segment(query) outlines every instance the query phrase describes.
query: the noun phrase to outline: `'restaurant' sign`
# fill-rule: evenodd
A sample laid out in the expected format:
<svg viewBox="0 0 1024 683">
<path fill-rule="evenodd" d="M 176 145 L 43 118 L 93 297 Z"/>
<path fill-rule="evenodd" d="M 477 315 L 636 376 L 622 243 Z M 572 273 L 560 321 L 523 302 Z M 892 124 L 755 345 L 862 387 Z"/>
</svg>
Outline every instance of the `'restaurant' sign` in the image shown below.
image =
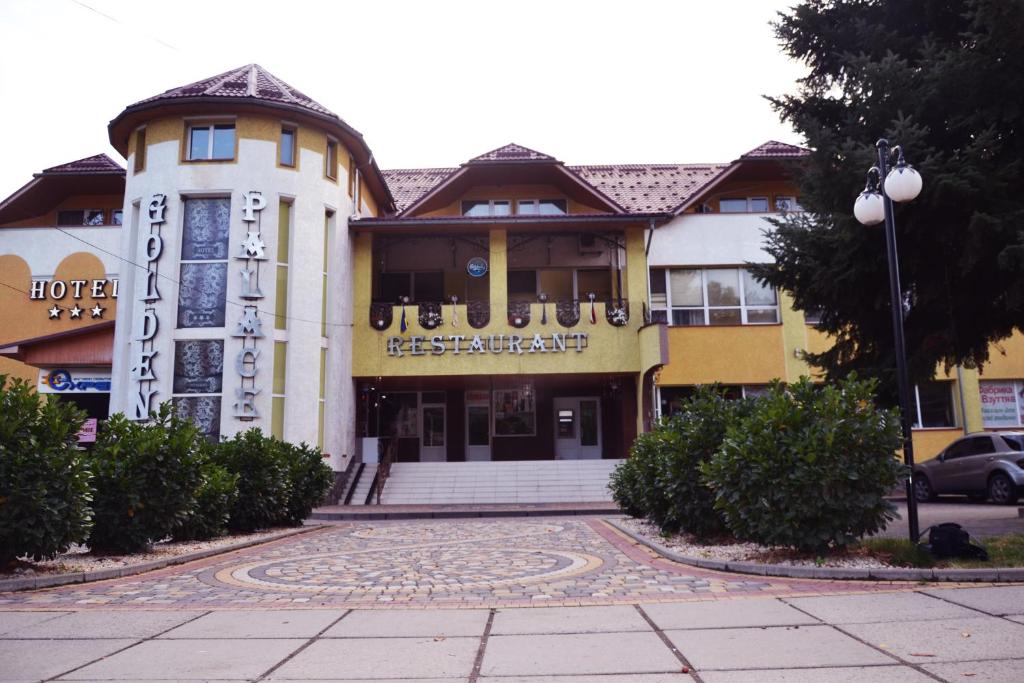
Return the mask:
<svg viewBox="0 0 1024 683">
<path fill-rule="evenodd" d="M 408 338 L 393 336 L 387 338 L 387 354 L 394 357 L 401 357 L 407 354 L 412 356 L 443 355 L 447 353 L 472 355 L 483 354 L 566 353 L 568 348 L 580 353 L 587 347 L 588 334 L 581 332 L 566 333 L 554 333 L 546 335 L 538 334 L 523 336 L 513 334 L 481 335 L 454 335 L 412 336 Z"/>
</svg>

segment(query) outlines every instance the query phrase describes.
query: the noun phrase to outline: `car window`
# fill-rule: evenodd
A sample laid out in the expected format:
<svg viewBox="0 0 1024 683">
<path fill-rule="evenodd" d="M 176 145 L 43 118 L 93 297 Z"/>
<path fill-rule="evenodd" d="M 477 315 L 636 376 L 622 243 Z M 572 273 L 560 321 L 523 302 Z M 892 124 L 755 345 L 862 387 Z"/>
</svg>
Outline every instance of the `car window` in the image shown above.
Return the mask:
<svg viewBox="0 0 1024 683">
<path fill-rule="evenodd" d="M 1024 438 L 1018 436 L 1002 435 L 1003 440 L 1006 442 L 1011 450 L 1019 452 L 1024 451 Z"/>
<path fill-rule="evenodd" d="M 966 456 L 970 454 L 969 449 L 969 439 L 963 439 L 952 444 L 947 448 L 944 454 L 944 460 L 950 460 Z"/>
<path fill-rule="evenodd" d="M 995 447 L 991 437 L 987 436 L 981 436 L 968 439 L 968 455 L 981 455 L 995 452 Z"/>
</svg>

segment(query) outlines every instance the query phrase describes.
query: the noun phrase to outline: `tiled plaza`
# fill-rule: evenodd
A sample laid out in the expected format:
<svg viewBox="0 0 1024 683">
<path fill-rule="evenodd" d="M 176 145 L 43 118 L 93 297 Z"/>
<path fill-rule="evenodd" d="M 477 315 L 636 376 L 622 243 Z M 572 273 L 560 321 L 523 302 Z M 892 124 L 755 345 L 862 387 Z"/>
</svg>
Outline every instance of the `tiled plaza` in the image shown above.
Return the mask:
<svg viewBox="0 0 1024 683">
<path fill-rule="evenodd" d="M 133 606 L 203 608 L 318 606 L 322 607 L 489 607 L 539 605 L 579 605 L 710 599 L 754 595 L 808 595 L 822 593 L 872 591 L 908 588 L 907 584 L 798 580 L 728 574 L 681 565 L 658 557 L 597 518 L 550 518 L 522 520 L 444 520 L 393 522 L 356 522 L 325 526 L 305 534 L 229 554 L 133 577 L 19 593 L 0 594 L 0 607 L 73 608 Z"/>
</svg>

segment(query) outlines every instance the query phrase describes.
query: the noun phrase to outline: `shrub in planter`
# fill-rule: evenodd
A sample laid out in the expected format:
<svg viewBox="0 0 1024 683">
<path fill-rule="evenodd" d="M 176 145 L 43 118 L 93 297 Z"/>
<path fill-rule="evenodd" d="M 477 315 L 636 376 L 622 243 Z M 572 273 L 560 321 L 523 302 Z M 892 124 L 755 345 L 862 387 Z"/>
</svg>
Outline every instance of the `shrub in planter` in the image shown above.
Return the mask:
<svg viewBox="0 0 1024 683">
<path fill-rule="evenodd" d="M 304 442 L 298 446 L 281 444 L 286 447 L 282 451 L 287 459 L 287 467 L 289 483 L 289 491 L 288 504 L 281 522 L 292 525 L 300 525 L 320 503 L 333 483 L 333 471 L 323 462 L 322 453 L 319 448 L 311 447 Z"/>
<path fill-rule="evenodd" d="M 715 509 L 715 494 L 702 481 L 700 467 L 710 460 L 722 444 L 728 425 L 750 413 L 755 399 L 726 399 L 720 386 L 713 385 L 699 388 L 682 406 L 682 411 L 667 421 L 660 429 L 671 431 L 672 437 L 663 441 L 666 447 L 659 460 L 658 486 L 666 503 L 662 508 L 653 510 L 651 520 L 668 532 L 685 531 L 702 538 L 720 535 L 727 530 L 720 512 Z"/>
<path fill-rule="evenodd" d="M 676 435 L 664 426 L 660 425 L 653 430 L 639 435 L 631 446 L 629 458 L 617 466 L 610 476 L 609 486 L 614 500 L 624 512 L 634 517 L 642 517 L 650 519 L 662 518 L 668 505 L 663 487 L 659 484 L 659 475 L 662 467 L 661 460 L 666 452 L 675 447 Z"/>
<path fill-rule="evenodd" d="M 189 517 L 195 504 L 195 494 L 202 481 L 200 452 L 204 438 L 191 421 L 175 415 L 169 403 L 163 403 L 149 425 L 130 421 L 120 414 L 112 416 L 100 433 L 89 458 L 94 475 L 94 524 L 88 543 L 93 551 L 134 552 L 143 550 L 151 543 L 166 538 Z"/>
<path fill-rule="evenodd" d="M 805 378 L 787 388 L 778 383 L 754 403 L 751 413 L 729 425 L 719 451 L 701 467 L 705 483 L 715 492 L 715 508 L 721 512 L 730 530 L 739 538 L 769 545 L 788 546 L 807 551 L 820 551 L 832 547 L 844 547 L 861 536 L 881 530 L 896 516 L 894 506 L 883 498 L 900 481 L 904 471 L 894 456 L 901 443 L 897 412 L 878 409 L 874 404 L 875 382 L 850 378 L 836 385 L 816 386 Z"/>
<path fill-rule="evenodd" d="M 264 436 L 259 428 L 251 428 L 217 444 L 213 454 L 213 461 L 237 477 L 237 496 L 230 509 L 228 526 L 231 531 L 248 532 L 282 523 L 285 517 L 289 502 L 290 484 L 288 462 L 284 454 L 288 445 L 269 437 Z"/>
<path fill-rule="evenodd" d="M 643 483 L 641 469 L 637 460 L 634 456 L 636 445 L 634 441 L 630 457 L 617 465 L 611 473 L 608 486 L 614 500 L 621 510 L 628 515 L 637 518 L 642 518 L 646 516 L 647 509 L 642 496 Z M 647 435 L 641 434 L 637 440 Z"/>
<path fill-rule="evenodd" d="M 37 561 L 52 557 L 67 550 L 71 544 L 83 542 L 88 535 L 91 523 L 91 492 L 89 486 L 90 474 L 82 451 L 77 450 L 77 435 L 86 415 L 70 403 L 42 397 L 24 380 L 0 375 L 0 568 L 18 556 L 28 556 Z"/>
<path fill-rule="evenodd" d="M 213 446 L 206 445 L 201 468 L 201 482 L 195 494 L 195 505 L 179 526 L 175 528 L 172 537 L 177 541 L 205 540 L 222 536 L 227 533 L 230 513 L 238 495 L 237 483 L 238 477 L 210 460 Z"/>
</svg>

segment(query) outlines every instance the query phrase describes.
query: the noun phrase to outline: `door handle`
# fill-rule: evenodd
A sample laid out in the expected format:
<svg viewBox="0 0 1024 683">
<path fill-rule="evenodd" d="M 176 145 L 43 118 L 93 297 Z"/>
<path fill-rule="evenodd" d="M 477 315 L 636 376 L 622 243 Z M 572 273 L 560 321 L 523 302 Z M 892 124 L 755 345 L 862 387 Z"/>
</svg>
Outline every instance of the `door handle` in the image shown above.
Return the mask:
<svg viewBox="0 0 1024 683">
<path fill-rule="evenodd" d="M 996 459 L 994 456 L 990 456 L 986 458 L 986 462 L 990 462 L 995 460 Z"/>
</svg>

